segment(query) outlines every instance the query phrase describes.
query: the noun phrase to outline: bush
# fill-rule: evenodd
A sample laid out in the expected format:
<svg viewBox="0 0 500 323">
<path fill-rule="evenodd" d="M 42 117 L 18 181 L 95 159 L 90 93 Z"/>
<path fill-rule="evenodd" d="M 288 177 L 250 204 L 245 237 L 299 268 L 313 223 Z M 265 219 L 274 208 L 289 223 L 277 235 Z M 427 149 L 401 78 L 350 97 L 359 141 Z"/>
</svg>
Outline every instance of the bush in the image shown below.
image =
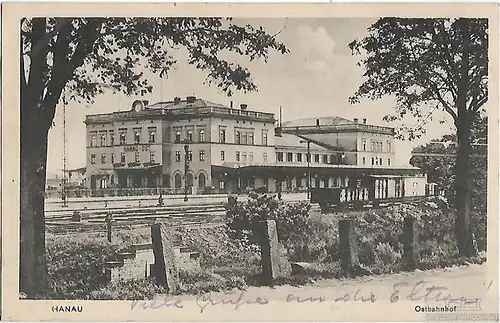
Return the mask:
<svg viewBox="0 0 500 323">
<path fill-rule="evenodd" d="M 109 243 L 105 240 L 95 240 L 91 238 L 69 239 L 63 236 L 48 237 L 46 245 L 47 246 L 48 286 L 44 298 L 55 299 L 86 299 L 91 292 L 105 286 L 107 281 L 104 266 L 107 260 L 116 257 L 118 246 Z"/>
</svg>

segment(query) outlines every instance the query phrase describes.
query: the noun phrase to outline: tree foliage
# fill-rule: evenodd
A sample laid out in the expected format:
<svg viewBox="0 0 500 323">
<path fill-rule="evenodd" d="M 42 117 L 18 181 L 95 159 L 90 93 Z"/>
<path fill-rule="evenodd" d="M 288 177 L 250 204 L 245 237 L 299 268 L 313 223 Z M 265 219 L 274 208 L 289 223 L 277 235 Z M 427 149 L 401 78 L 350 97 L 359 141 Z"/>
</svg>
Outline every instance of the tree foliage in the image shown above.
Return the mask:
<svg viewBox="0 0 500 323">
<path fill-rule="evenodd" d="M 457 138 L 456 134 L 443 136 L 439 139 L 414 148 L 412 152 L 427 154 L 427 156 L 413 156 L 410 160 L 410 164 L 424 170 L 427 174 L 429 182 L 435 183 L 443 192 L 450 205 L 454 205 L 454 183 L 456 176 L 456 168 L 454 165 L 455 156 L 457 152 Z M 487 175 L 488 171 L 487 166 L 487 142 L 488 136 L 487 117 L 479 118 L 473 123 L 472 132 L 472 154 L 470 158 L 472 167 L 472 209 L 486 217 L 487 207 Z"/>
<path fill-rule="evenodd" d="M 383 118 L 388 121 L 402 120 L 407 114 L 416 118 L 420 121 L 414 126 L 401 128 L 401 136 L 413 139 L 425 132 L 425 127 L 435 110 L 440 109 L 447 112 L 458 127 L 458 110 L 461 94 L 465 95 L 467 112 L 472 117 L 483 108 L 488 98 L 488 19 L 443 19 L 429 18 L 425 19 L 381 18 L 368 29 L 369 35 L 362 40 L 355 40 L 348 45 L 354 53 L 362 57 L 359 65 L 366 67 L 364 82 L 350 99 L 350 103 L 357 103 L 362 98 L 379 99 L 388 95 L 394 96 L 396 101 L 395 112 Z"/>
</svg>

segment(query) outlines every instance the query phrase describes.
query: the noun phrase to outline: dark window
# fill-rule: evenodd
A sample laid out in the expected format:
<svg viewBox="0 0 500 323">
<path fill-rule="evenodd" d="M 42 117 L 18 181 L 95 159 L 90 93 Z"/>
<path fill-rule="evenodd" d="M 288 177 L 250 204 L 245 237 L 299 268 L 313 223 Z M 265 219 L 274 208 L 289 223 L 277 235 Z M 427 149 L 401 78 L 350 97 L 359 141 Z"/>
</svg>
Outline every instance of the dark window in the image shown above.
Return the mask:
<svg viewBox="0 0 500 323">
<path fill-rule="evenodd" d="M 315 154 L 315 162 L 318 163 L 320 162 L 320 155 L 319 154 Z"/>
<path fill-rule="evenodd" d="M 180 143 L 181 139 L 181 135 L 180 131 L 177 131 L 175 134 L 175 143 Z"/>
<path fill-rule="evenodd" d="M 187 139 L 189 142 L 193 142 L 193 133 L 190 129 L 190 131 L 188 131 L 187 135 Z"/>
<path fill-rule="evenodd" d="M 106 136 L 105 134 L 101 134 L 100 139 L 100 145 L 102 146 L 106 146 Z"/>
<path fill-rule="evenodd" d="M 120 145 L 125 145 L 126 143 L 126 134 L 125 132 L 121 132 L 120 135 Z"/>
<path fill-rule="evenodd" d="M 220 134 L 219 139 L 220 143 L 225 143 L 226 141 L 226 130 L 224 129 L 220 129 Z"/>
<path fill-rule="evenodd" d="M 115 163 L 115 154 L 113 153 L 111 153 L 111 162 L 112 164 Z"/>
<path fill-rule="evenodd" d="M 95 154 L 91 154 L 91 164 L 95 164 L 95 160 L 96 158 Z"/>
<path fill-rule="evenodd" d="M 140 162 L 140 153 L 139 152 L 135 152 L 135 162 Z"/>
<path fill-rule="evenodd" d="M 188 156 L 188 160 L 190 163 L 193 159 L 193 156 L 192 151 L 188 151 L 188 155 L 187 158 Z"/>
<path fill-rule="evenodd" d="M 241 144 L 240 132 L 238 131 L 236 131 L 235 134 L 235 143 L 237 144 Z"/>
<path fill-rule="evenodd" d="M 366 164 L 366 160 L 364 156 L 362 159 L 362 164 L 365 165 Z"/>
<path fill-rule="evenodd" d="M 248 136 L 248 142 L 249 140 L 248 144 L 253 145 L 254 145 L 254 133 L 249 133 Z"/>
<path fill-rule="evenodd" d="M 96 135 L 92 135 L 91 138 L 91 142 L 90 146 L 93 147 L 97 146 L 96 145 Z"/>
<path fill-rule="evenodd" d="M 243 145 L 247 145 L 247 138 L 248 138 L 246 133 L 242 133 L 242 143 Z"/>
<path fill-rule="evenodd" d="M 276 160 L 279 162 L 283 162 L 283 152 L 277 152 L 276 155 Z"/>
<path fill-rule="evenodd" d="M 221 161 L 224 161 L 225 159 L 225 152 L 223 151 L 221 151 L 220 155 Z"/>
<path fill-rule="evenodd" d="M 200 130 L 199 135 L 199 140 L 200 142 L 204 142 L 205 140 L 205 132 L 204 130 Z"/>
<path fill-rule="evenodd" d="M 114 132 L 110 132 L 110 145 L 112 146 L 114 145 L 114 141 L 115 137 L 114 136 Z"/>
<path fill-rule="evenodd" d="M 134 131 L 134 141 L 137 145 L 138 144 L 141 142 L 141 134 L 139 130 L 135 130 L 137 131 Z"/>
<path fill-rule="evenodd" d="M 323 163 L 326 164 L 328 163 L 328 155 L 324 154 L 326 155 L 323 155 Z"/>
<path fill-rule="evenodd" d="M 392 159 L 388 158 L 388 163 L 389 167 L 391 164 L 391 160 Z"/>
<path fill-rule="evenodd" d="M 374 159 L 372 156 L 372 165 L 374 165 L 375 164 Z"/>
<path fill-rule="evenodd" d="M 156 131 L 154 130 L 150 130 L 149 133 L 149 143 L 155 143 L 156 135 Z"/>
<path fill-rule="evenodd" d="M 293 153 L 287 153 L 287 162 L 293 162 Z"/>
<path fill-rule="evenodd" d="M 107 155 L 103 154 L 101 156 L 101 164 L 105 164 L 106 162 L 106 156 Z"/>
<path fill-rule="evenodd" d="M 236 161 L 240 161 L 240 152 L 236 152 Z"/>
<path fill-rule="evenodd" d="M 204 161 L 205 159 L 205 151 L 203 150 L 202 149 L 199 153 L 199 159 L 200 161 Z"/>
<path fill-rule="evenodd" d="M 302 153 L 297 153 L 297 154 L 296 158 L 297 162 L 302 162 Z"/>
<path fill-rule="evenodd" d="M 150 151 L 150 162 L 153 162 L 154 164 L 155 160 L 155 151 Z"/>
<path fill-rule="evenodd" d="M 268 142 L 268 136 L 267 132 L 264 132 L 263 130 L 262 135 L 262 145 L 267 146 Z"/>
<path fill-rule="evenodd" d="M 121 163 L 125 163 L 126 161 L 126 157 L 125 153 L 122 152 L 121 155 Z"/>
<path fill-rule="evenodd" d="M 180 151 L 176 151 L 175 156 L 175 160 L 176 162 L 180 162 L 181 160 L 181 153 Z"/>
</svg>

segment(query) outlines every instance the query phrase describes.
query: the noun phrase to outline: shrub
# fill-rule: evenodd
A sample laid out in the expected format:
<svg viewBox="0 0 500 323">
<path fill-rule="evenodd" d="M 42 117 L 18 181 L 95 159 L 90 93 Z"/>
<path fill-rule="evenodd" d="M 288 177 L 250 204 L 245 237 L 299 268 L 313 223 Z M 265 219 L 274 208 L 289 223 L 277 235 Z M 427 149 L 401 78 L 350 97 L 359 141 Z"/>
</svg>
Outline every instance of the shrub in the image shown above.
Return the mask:
<svg viewBox="0 0 500 323">
<path fill-rule="evenodd" d="M 53 299 L 86 299 L 91 292 L 106 285 L 107 280 L 104 269 L 105 262 L 110 258 L 116 257 L 117 246 L 109 243 L 105 240 L 96 240 L 91 238 L 69 239 L 63 236 L 47 236 L 47 248 L 48 284 L 46 294 L 42 297 Z"/>
</svg>

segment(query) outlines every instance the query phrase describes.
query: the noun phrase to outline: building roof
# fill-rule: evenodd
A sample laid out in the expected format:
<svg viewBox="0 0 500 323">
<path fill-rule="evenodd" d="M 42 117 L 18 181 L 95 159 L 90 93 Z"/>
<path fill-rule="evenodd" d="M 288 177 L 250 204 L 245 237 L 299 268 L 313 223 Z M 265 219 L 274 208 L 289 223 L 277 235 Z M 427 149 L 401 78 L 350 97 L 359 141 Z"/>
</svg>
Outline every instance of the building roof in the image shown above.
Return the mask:
<svg viewBox="0 0 500 323">
<path fill-rule="evenodd" d="M 193 103 L 188 103 L 187 100 L 180 100 L 180 101 L 176 103 L 175 101 L 168 101 L 160 102 L 150 105 L 147 106 L 146 109 L 156 109 L 160 108 L 169 109 L 173 109 L 191 107 L 197 108 L 208 107 L 216 107 L 227 108 L 226 106 L 206 100 L 198 98 L 196 98 Z"/>
<path fill-rule="evenodd" d="M 345 118 L 339 117 L 321 117 L 319 118 L 309 118 L 297 119 L 285 122 L 281 125 L 284 127 L 305 126 L 316 126 L 319 119 L 320 126 L 327 125 L 338 125 L 355 124 L 355 122 Z"/>
<path fill-rule="evenodd" d="M 283 134 L 280 136 L 276 136 L 275 139 L 275 146 L 278 147 L 288 147 L 307 148 L 307 144 L 305 143 L 301 143 L 304 139 L 296 135 L 292 134 Z M 321 150 L 328 150 L 324 147 L 319 145 L 314 143 L 315 142 L 311 142 L 310 147 L 310 149 Z"/>
</svg>

